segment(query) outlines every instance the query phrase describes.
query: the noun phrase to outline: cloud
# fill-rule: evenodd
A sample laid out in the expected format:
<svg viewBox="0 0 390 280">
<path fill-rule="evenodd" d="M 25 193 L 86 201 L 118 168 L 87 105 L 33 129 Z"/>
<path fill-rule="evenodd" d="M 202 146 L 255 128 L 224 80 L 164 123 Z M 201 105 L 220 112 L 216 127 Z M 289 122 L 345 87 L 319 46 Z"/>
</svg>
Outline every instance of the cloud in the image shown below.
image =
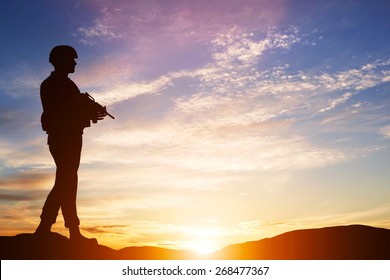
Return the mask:
<svg viewBox="0 0 390 280">
<path fill-rule="evenodd" d="M 348 161 L 367 155 L 367 151 L 376 149 L 351 147 L 314 143 L 310 137 L 310 131 L 319 126 L 329 124 L 330 118 L 347 127 L 351 113 L 357 121 L 364 110 L 371 110 L 367 103 L 363 101 L 349 105 L 350 100 L 359 97 L 360 92 L 382 84 L 388 75 L 385 70 L 390 65 L 390 60 L 377 60 L 355 68 L 333 73 L 321 72 L 314 73 L 301 70 L 293 71 L 288 64 L 260 70 L 261 61 L 269 51 L 288 50 L 300 44 L 302 35 L 294 26 L 282 33 L 271 29 L 263 36 L 253 33 L 247 33 L 236 27 L 217 36 L 210 46 L 212 60 L 199 68 L 171 72 L 149 81 L 119 83 L 112 91 L 103 89 L 98 93 L 99 99 L 106 104 L 125 104 L 136 97 L 149 96 L 147 103 L 159 97 L 169 99 L 158 118 L 145 120 L 141 115 L 112 128 L 107 127 L 104 134 L 92 132 L 95 148 L 103 149 L 109 145 L 113 164 L 133 164 L 132 158 L 137 158 L 138 163 L 146 162 L 152 167 L 169 166 L 175 170 L 200 170 L 204 172 L 267 171 L 320 168 Z M 190 179 L 179 178 L 169 178 L 168 182 L 176 181 L 177 185 L 193 185 Z M 221 177 L 216 180 L 206 176 L 210 181 L 206 185 L 213 184 L 226 178 Z M 96 153 L 86 158 L 96 162 L 99 158 Z M 304 124 L 306 129 L 295 130 L 296 126 Z M 332 134 L 332 128 L 322 130 L 322 132 Z M 364 118 L 379 122 L 365 113 Z M 180 91 L 181 95 L 171 95 L 172 91 Z M 127 113 L 123 112 L 122 118 L 127 119 Z M 339 129 L 334 123 L 334 130 Z"/>
<path fill-rule="evenodd" d="M 193 92 L 188 97 L 182 96 L 176 101 L 178 106 L 184 109 L 186 100 L 189 108 L 199 110 L 201 105 L 206 109 L 212 109 L 214 103 L 226 104 L 234 98 L 236 103 L 245 98 L 250 99 L 248 103 L 257 98 L 274 98 L 275 102 L 281 102 L 291 108 L 278 108 L 278 112 L 291 112 L 287 109 L 313 109 L 319 112 L 326 112 L 349 100 L 357 92 L 379 85 L 388 77 L 388 72 L 381 70 L 389 65 L 390 61 L 382 60 L 367 64 L 358 69 L 354 69 L 333 73 L 312 74 L 301 71 L 291 73 L 289 64 L 262 71 L 256 69 L 260 63 L 264 52 L 268 50 L 283 49 L 288 49 L 300 42 L 300 37 L 296 28 L 292 28 L 285 33 L 268 32 L 266 37 L 259 40 L 253 33 L 247 34 L 236 28 L 232 28 L 228 33 L 220 35 L 213 41 L 211 51 L 213 61 L 196 70 L 182 70 L 165 74 L 154 80 L 141 82 L 118 82 L 116 86 L 109 90 L 102 88 L 99 92 L 99 99 L 109 104 L 117 103 L 143 94 L 158 94 L 176 87 L 176 84 L 185 79 L 192 87 L 186 88 L 186 92 Z"/>
<path fill-rule="evenodd" d="M 82 229 L 90 233 L 97 234 L 122 234 L 124 233 L 120 231 L 116 231 L 116 229 L 120 229 L 127 228 L 130 226 L 128 225 L 110 225 L 106 226 L 101 226 L 87 227 L 83 227 Z"/>
<path fill-rule="evenodd" d="M 344 103 L 350 99 L 353 95 L 352 93 L 347 92 L 340 97 L 330 101 L 329 103 L 330 103 L 328 107 L 321 109 L 320 112 L 325 112 L 333 109 L 337 106 L 343 103 Z"/>
<path fill-rule="evenodd" d="M 26 131 L 31 130 L 40 132 L 37 126 L 34 130 L 30 127 L 21 129 L 14 129 L 9 133 L 8 137 L 0 138 L 0 165 L 5 166 L 11 170 L 18 170 L 23 169 L 27 170 L 34 169 L 38 169 L 53 168 L 54 162 L 52 159 L 48 150 L 47 141 L 44 134 L 37 136 L 33 133 L 25 135 Z"/>
<path fill-rule="evenodd" d="M 225 85 L 224 91 L 232 91 L 237 89 L 245 90 L 257 79 L 256 74 L 260 74 L 250 69 L 257 64 L 263 52 L 270 49 L 284 48 L 288 48 L 300 41 L 295 28 L 292 28 L 285 34 L 269 31 L 265 39 L 259 40 L 254 39 L 252 34 L 247 34 L 236 28 L 232 28 L 227 34 L 221 34 L 213 41 L 211 50 L 213 61 L 200 68 L 193 70 L 182 70 L 162 75 L 158 79 L 147 82 L 138 83 L 126 82 L 119 83 L 115 88 L 108 91 L 105 89 L 99 93 L 99 98 L 110 104 L 128 99 L 143 94 L 158 93 L 167 88 L 174 86 L 174 82 L 183 79 L 193 79 L 189 82 L 203 90 L 211 90 L 211 92 L 218 93 L 218 89 L 222 90 L 221 84 Z"/>
<path fill-rule="evenodd" d="M 47 173 L 40 173 L 35 170 L 31 170 L 23 172 L 15 172 L 14 174 L 6 176 L 0 178 L 0 184 L 4 190 L 20 192 L 21 191 L 27 191 L 47 189 L 48 186 L 52 185 L 53 181 L 53 174 Z"/>
<path fill-rule="evenodd" d="M 83 91 L 88 91 L 115 116 L 116 120 L 106 120 L 85 130 L 82 160 L 79 176 L 78 208 L 84 231 L 98 235 L 100 243 L 121 247 L 125 244 L 141 244 L 190 247 L 189 237 L 195 240 L 209 238 L 222 245 L 269 237 L 288 230 L 343 221 L 388 224 L 388 207 L 356 212 L 326 207 L 326 211 L 294 212 L 296 196 L 301 198 L 305 193 L 318 194 L 317 181 L 303 181 L 310 189 L 296 178 L 311 171 L 360 159 L 388 146 L 389 130 L 387 92 L 390 79 L 390 60 L 380 54 L 350 53 L 350 48 L 336 58 L 332 57 L 340 29 L 333 30 L 318 20 L 313 21 L 300 28 L 285 24 L 298 14 L 287 14 L 292 7 L 285 1 L 248 0 L 222 1 L 108 1 L 83 1 L 91 10 L 84 11 L 71 40 L 78 39 L 82 44 L 77 47 L 80 57 L 77 73 L 70 76 Z M 41 208 L 54 179 L 55 167 L 47 147 L 45 135 L 39 128 L 39 84 L 48 75 L 35 67 L 22 65 L 1 73 L 0 90 L 3 96 L 0 114 L 0 151 L 1 219 L 5 221 L 3 231 L 19 233 L 33 230 L 39 221 Z M 332 194 L 348 189 L 341 170 L 349 170 L 344 164 L 326 185 L 328 194 L 320 199 L 334 201 Z M 309 206 L 317 205 L 319 200 L 312 196 L 303 203 Z M 365 192 L 354 187 L 355 203 Z M 351 197 L 342 196 L 343 205 L 349 205 Z M 275 203 L 287 205 L 282 210 L 274 208 Z M 317 7 L 308 14 L 324 13 Z M 325 7 L 328 16 L 334 8 Z M 60 214 L 58 229 L 63 230 Z M 326 38 L 334 30 L 338 35 Z M 280 22 L 285 27 L 275 28 Z M 348 55 L 348 61 L 340 60 Z"/>
<path fill-rule="evenodd" d="M 96 92 L 99 98 L 99 102 L 101 102 L 104 104 L 110 105 L 130 99 L 136 97 L 140 95 L 157 94 L 166 88 L 171 84 L 171 80 L 168 76 L 163 76 L 158 79 L 153 81 L 148 82 L 132 83 L 121 84 L 110 88 L 109 90 L 105 90 L 101 92 L 97 91 Z"/>
<path fill-rule="evenodd" d="M 380 128 L 380 134 L 381 134 L 387 138 L 390 138 L 390 125 L 388 126 L 387 126 Z"/>
<path fill-rule="evenodd" d="M 196 220 L 191 224 L 179 223 L 175 224 L 156 221 L 139 221 L 132 221 L 131 226 L 123 226 L 119 227 L 115 230 L 116 226 L 113 227 L 114 232 L 110 231 L 106 232 L 106 228 L 100 227 L 86 227 L 81 229 L 96 234 L 106 234 L 117 240 L 116 247 L 122 248 L 126 246 L 138 246 L 140 243 L 144 245 L 155 246 L 176 249 L 188 249 L 192 248 L 194 244 L 202 240 L 212 241 L 213 246 L 220 247 L 230 245 L 229 241 L 235 238 L 244 241 L 248 241 L 248 235 L 253 239 L 259 236 L 259 228 L 262 222 L 258 221 L 250 221 L 226 226 L 217 221 L 198 224 Z M 125 232 L 125 229 L 133 233 L 130 235 Z M 106 239 L 105 244 L 110 241 Z"/>
<path fill-rule="evenodd" d="M 20 112 L 17 112 L 14 108 L 0 107 L 2 109 L 0 113 L 0 127 L 3 129 L 7 128 L 11 128 L 15 126 L 15 119 L 19 118 L 20 116 Z"/>
<path fill-rule="evenodd" d="M 305 225 L 310 225 L 310 227 L 317 226 L 331 226 L 339 224 L 362 224 L 382 227 L 390 224 L 388 217 L 390 210 L 390 204 L 379 204 L 377 205 L 371 206 L 360 210 L 352 211 L 344 209 L 336 211 L 329 214 L 322 214 L 322 216 L 319 212 L 317 216 L 310 216 L 303 218 L 296 219 L 291 221 L 291 223 L 298 227 L 305 227 Z"/>
<path fill-rule="evenodd" d="M 377 60 L 362 66 L 333 73 L 321 72 L 317 73 L 294 70 L 287 64 L 264 69 L 260 67 L 268 52 L 287 51 L 301 44 L 302 35 L 297 28 L 291 27 L 283 32 L 270 29 L 264 33 L 248 32 L 235 27 L 216 36 L 211 42 L 209 49 L 211 61 L 198 68 L 173 71 L 151 80 L 135 81 L 128 77 L 120 76 L 105 83 L 100 81 L 94 90 L 94 95 L 99 102 L 106 105 L 123 107 L 119 114 L 120 123 L 104 123 L 104 134 L 95 129 L 87 132 L 94 139 L 91 150 L 86 144 L 84 162 L 94 163 L 108 159 L 112 165 L 132 163 L 135 154 L 138 162 L 147 162 L 151 166 L 169 165 L 179 169 L 214 171 L 306 169 L 323 167 L 356 158 L 362 151 L 319 145 L 312 142 L 307 135 L 295 130 L 295 126 L 304 123 L 310 132 L 312 126 L 329 123 L 330 119 L 336 120 L 345 119 L 349 101 L 358 96 L 362 91 L 382 84 L 390 74 L 386 70 L 390 60 Z M 147 98 L 144 102 L 165 102 L 156 116 L 145 119 L 141 110 L 135 108 L 137 113 L 129 116 L 133 109 L 131 103 L 137 98 Z M 19 151 L 13 151 L 9 142 L 2 150 L 8 166 L 21 166 L 30 164 L 23 161 Z M 363 101 L 352 105 L 356 116 L 368 104 Z M 111 60 L 101 66 L 102 73 L 109 72 L 115 64 Z M 87 73 L 79 79 L 88 87 L 93 75 Z M 337 108 L 341 109 L 330 118 L 329 114 Z M 54 166 L 48 157 L 46 167 Z M 44 162 L 42 155 L 37 162 Z M 113 148 L 104 152 L 108 145 Z"/>
<path fill-rule="evenodd" d="M 81 37 L 81 42 L 88 45 L 93 45 L 97 44 L 97 39 L 102 39 L 106 40 L 117 39 L 122 38 L 122 35 L 115 31 L 110 24 L 115 19 L 115 15 L 112 15 L 108 10 L 108 8 L 104 8 L 101 13 L 102 14 L 101 18 L 95 19 L 92 26 L 86 27 L 78 27 L 77 32 L 81 34 L 82 38 Z"/>
<path fill-rule="evenodd" d="M 16 65 L 9 69 L 4 69 L 0 74 L 0 94 L 14 98 L 34 98 L 35 96 L 39 96 L 39 86 L 43 79 L 44 75 L 43 73 L 32 68 L 32 66 L 28 64 L 23 62 Z"/>
<path fill-rule="evenodd" d="M 27 197 L 26 193 L 20 194 L 4 194 L 4 193 L 0 195 L 0 200 L 7 201 L 27 201 L 32 198 L 28 196 Z"/>
<path fill-rule="evenodd" d="M 256 1 L 252 0 L 228 1 L 213 0 L 206 2 L 180 1 L 167 1 L 163 3 L 159 1 L 103 1 L 91 4 L 91 8 L 99 13 L 97 17 L 90 26 L 85 26 L 78 28 L 77 32 L 83 42 L 87 44 L 96 44 L 96 39 L 105 40 L 115 38 L 121 38 L 125 41 L 137 44 L 146 40 L 150 43 L 157 42 L 170 42 L 179 46 L 190 42 L 203 41 L 213 37 L 216 33 L 223 32 L 235 25 L 245 26 L 249 28 L 261 26 L 267 27 L 276 25 L 284 15 L 285 8 L 284 1 Z"/>
</svg>

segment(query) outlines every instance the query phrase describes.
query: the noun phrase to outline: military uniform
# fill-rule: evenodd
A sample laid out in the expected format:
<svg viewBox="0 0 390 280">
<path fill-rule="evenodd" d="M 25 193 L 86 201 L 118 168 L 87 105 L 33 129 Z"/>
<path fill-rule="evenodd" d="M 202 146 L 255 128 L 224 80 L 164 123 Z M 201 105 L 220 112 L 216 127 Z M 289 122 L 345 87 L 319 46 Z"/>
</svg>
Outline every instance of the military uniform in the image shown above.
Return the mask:
<svg viewBox="0 0 390 280">
<path fill-rule="evenodd" d="M 78 180 L 77 173 L 79 167 L 82 147 L 82 136 L 84 128 L 90 126 L 90 120 L 83 107 L 83 100 L 82 95 L 76 84 L 66 76 L 58 74 L 54 71 L 47 79 L 42 82 L 40 90 L 41 101 L 43 106 L 42 123 L 42 128 L 47 132 L 49 149 L 57 166 L 55 183 L 44 204 L 40 220 L 44 223 L 51 224 L 55 223 L 60 207 L 64 217 L 65 223 L 65 227 L 69 228 L 78 226 L 80 224 L 76 208 L 76 201 Z"/>
</svg>

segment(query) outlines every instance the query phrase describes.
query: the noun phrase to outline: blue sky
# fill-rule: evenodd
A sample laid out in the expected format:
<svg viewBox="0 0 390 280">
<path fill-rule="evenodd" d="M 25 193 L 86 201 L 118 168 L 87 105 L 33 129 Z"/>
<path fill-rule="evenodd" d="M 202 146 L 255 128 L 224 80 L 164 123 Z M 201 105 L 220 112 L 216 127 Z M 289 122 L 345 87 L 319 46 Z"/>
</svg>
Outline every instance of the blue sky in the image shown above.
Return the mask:
<svg viewBox="0 0 390 280">
<path fill-rule="evenodd" d="M 3 4 L 0 14 L 2 43 L 0 58 L 0 214 L 2 235 L 33 231 L 38 222 L 42 204 L 53 182 L 55 168 L 46 145 L 46 136 L 40 128 L 39 84 L 53 70 L 47 59 L 52 46 L 63 44 L 73 45 L 79 54 L 76 72 L 70 76 L 83 92 L 88 91 L 115 116 L 85 130 L 78 203 L 83 232 L 95 236 L 105 244 L 116 247 L 144 244 L 178 248 L 216 247 L 267 237 L 293 229 L 357 223 L 390 228 L 389 151 L 390 127 L 389 109 L 390 53 L 389 19 L 390 3 L 383 1 L 103 1 L 15 1 Z M 61 221 L 55 229 L 65 234 Z"/>
</svg>

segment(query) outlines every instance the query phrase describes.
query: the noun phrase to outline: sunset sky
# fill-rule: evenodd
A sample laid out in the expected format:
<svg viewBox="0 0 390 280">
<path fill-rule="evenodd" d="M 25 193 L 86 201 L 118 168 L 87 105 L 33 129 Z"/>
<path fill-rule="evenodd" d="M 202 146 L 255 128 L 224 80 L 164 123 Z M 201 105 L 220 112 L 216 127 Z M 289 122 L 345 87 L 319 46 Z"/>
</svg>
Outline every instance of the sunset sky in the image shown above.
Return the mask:
<svg viewBox="0 0 390 280">
<path fill-rule="evenodd" d="M 54 182 L 55 166 L 46 144 L 46 135 L 40 127 L 41 106 L 38 86 L 53 71 L 47 57 L 53 46 L 63 44 L 72 45 L 78 53 L 76 73 L 68 75 L 83 92 L 88 92 L 114 116 L 85 129 L 82 162 L 79 172 L 78 210 L 83 232 L 87 237 L 96 237 L 100 243 L 115 248 L 145 245 L 202 250 L 213 250 L 229 244 L 271 237 L 290 230 L 360 223 L 390 229 L 390 1 L 230 0 L 119 0 L 15 1 L 2 2 L 0 17 L 0 235 L 13 235 L 35 231 L 44 201 Z M 54 231 L 67 235 L 60 215 Z"/>
</svg>

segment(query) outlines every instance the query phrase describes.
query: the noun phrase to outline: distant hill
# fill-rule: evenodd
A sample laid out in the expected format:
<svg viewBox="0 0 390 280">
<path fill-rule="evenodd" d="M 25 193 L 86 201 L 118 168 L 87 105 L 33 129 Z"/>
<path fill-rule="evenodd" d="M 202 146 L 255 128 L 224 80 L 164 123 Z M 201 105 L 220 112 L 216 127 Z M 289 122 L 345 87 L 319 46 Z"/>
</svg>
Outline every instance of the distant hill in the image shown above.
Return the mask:
<svg viewBox="0 0 390 280">
<path fill-rule="evenodd" d="M 13 237 L 0 237 L 0 258 L 4 260 L 7 259 L 30 259 L 47 260 L 51 259 L 60 260 L 80 260 L 84 259 L 97 260 L 113 260 L 126 259 L 130 260 L 135 259 L 142 260 L 187 259 L 191 259 L 190 254 L 185 251 L 173 250 L 163 248 L 146 246 L 142 247 L 130 247 L 118 250 L 94 243 L 88 243 L 76 244 L 66 237 L 56 233 L 52 233 L 45 239 L 35 237 L 34 234 L 25 234 L 17 235 Z"/>
<path fill-rule="evenodd" d="M 230 259 L 234 260 L 245 259 L 275 259 L 287 260 L 291 259 L 304 260 L 346 260 L 365 259 L 369 260 L 382 259 L 390 260 L 390 229 L 377 228 L 361 225 L 352 225 L 292 231 L 274 237 L 240 244 L 231 245 L 209 255 L 201 257 L 204 259 Z M 75 260 L 84 259 L 136 259 L 140 260 L 151 259 L 163 260 L 168 259 L 200 259 L 197 255 L 187 251 L 173 250 L 156 247 L 129 247 L 119 250 L 115 250 L 103 245 L 93 244 L 75 244 L 66 237 L 53 232 L 49 237 L 42 239 L 36 237 L 32 234 L 21 234 L 12 237 L 8 236 L 0 237 L 0 259 L 69 259 Z"/>
<path fill-rule="evenodd" d="M 285 233 L 272 238 L 268 238 L 257 241 L 248 242 L 229 246 L 209 256 L 210 259 L 241 259 L 298 260 L 374 260 L 383 259 L 390 260 L 390 230 L 381 228 L 377 228 L 361 225 L 351 225 L 349 226 L 340 226 L 314 229 L 298 230 Z"/>
</svg>

